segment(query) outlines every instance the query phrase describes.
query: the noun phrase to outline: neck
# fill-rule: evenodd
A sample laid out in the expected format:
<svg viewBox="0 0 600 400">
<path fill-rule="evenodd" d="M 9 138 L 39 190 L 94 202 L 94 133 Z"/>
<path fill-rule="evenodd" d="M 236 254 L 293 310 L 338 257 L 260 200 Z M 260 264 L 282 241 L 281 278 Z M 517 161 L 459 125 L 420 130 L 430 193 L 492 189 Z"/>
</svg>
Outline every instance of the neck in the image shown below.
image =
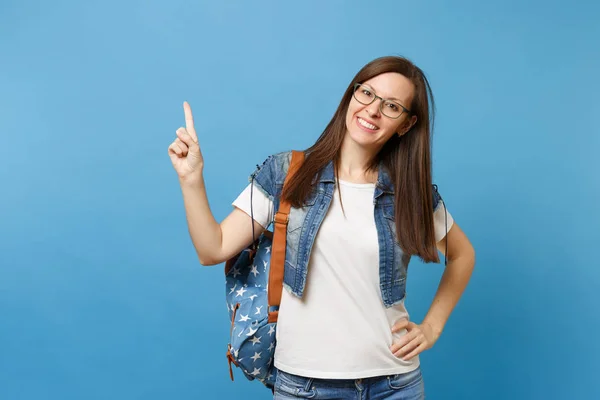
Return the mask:
<svg viewBox="0 0 600 400">
<path fill-rule="evenodd" d="M 339 174 L 338 178 L 347 181 L 357 183 L 374 183 L 377 179 L 377 172 L 367 171 L 367 170 L 372 161 L 372 160 L 376 153 L 368 149 L 363 148 L 353 141 L 346 135 L 341 147 L 339 161 Z"/>
</svg>

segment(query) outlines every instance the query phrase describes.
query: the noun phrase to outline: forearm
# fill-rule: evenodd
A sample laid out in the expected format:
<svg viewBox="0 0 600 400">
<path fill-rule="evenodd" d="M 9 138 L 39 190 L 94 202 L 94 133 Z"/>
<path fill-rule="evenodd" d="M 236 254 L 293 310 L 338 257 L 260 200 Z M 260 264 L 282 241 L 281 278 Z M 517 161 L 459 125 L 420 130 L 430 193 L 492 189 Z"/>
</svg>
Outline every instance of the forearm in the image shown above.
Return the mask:
<svg viewBox="0 0 600 400">
<path fill-rule="evenodd" d="M 429 310 L 422 323 L 427 324 L 431 327 L 436 339 L 440 336 L 450 315 L 463 293 L 471 277 L 475 262 L 474 254 L 464 256 L 449 260 L 441 279 L 440 283 Z"/>
<path fill-rule="evenodd" d="M 222 239 L 220 224 L 216 221 L 210 209 L 203 177 L 194 182 L 188 182 L 180 181 L 187 221 L 189 233 L 199 258 L 202 265 L 212 265 L 218 263 L 218 255 L 221 247 Z"/>
</svg>

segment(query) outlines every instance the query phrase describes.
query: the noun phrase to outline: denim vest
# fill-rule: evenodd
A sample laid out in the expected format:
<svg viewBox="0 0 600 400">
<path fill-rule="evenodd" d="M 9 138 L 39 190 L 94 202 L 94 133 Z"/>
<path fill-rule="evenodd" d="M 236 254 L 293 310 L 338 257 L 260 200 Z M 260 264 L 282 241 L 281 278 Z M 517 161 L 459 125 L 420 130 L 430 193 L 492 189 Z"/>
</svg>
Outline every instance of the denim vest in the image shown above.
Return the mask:
<svg viewBox="0 0 600 400">
<path fill-rule="evenodd" d="M 335 187 L 333 162 L 330 162 L 324 169 L 312 193 L 302 208 L 291 207 L 287 231 L 287 239 L 284 278 L 283 286 L 297 297 L 302 297 L 306 282 L 310 255 L 316 235 L 331 203 Z M 390 307 L 401 302 L 405 296 L 405 292 L 407 269 L 411 256 L 404 253 L 398 243 L 394 215 L 394 192 L 390 177 L 384 166 L 380 165 L 374 193 L 374 216 L 378 238 L 379 250 L 379 266 L 380 288 L 383 302 L 386 307 Z M 291 158 L 291 152 L 283 152 L 268 157 L 250 177 L 250 181 L 274 202 L 275 211 L 279 209 L 279 200 Z M 440 197 L 434 184 L 433 197 L 434 211 L 437 207 Z"/>
</svg>

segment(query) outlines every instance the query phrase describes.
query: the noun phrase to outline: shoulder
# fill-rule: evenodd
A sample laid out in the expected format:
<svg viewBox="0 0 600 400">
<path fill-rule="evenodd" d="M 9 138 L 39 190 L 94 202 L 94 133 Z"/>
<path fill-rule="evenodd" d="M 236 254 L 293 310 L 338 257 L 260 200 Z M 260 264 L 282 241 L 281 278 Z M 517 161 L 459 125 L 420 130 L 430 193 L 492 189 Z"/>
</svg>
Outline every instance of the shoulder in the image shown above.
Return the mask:
<svg viewBox="0 0 600 400">
<path fill-rule="evenodd" d="M 250 176 L 249 181 L 257 185 L 272 200 L 278 196 L 286 176 L 291 159 L 291 150 L 270 155 L 259 165 L 257 164 L 255 171 Z"/>
<path fill-rule="evenodd" d="M 287 174 L 287 171 L 291 162 L 292 152 L 291 150 L 287 151 L 276 153 L 271 156 L 272 161 L 278 172 L 282 173 L 283 175 Z"/>
<path fill-rule="evenodd" d="M 282 183 L 288 170 L 291 160 L 292 151 L 290 150 L 276 153 L 268 156 L 260 166 L 257 166 L 257 172 L 262 171 L 268 173 L 271 179 L 277 183 Z"/>
</svg>

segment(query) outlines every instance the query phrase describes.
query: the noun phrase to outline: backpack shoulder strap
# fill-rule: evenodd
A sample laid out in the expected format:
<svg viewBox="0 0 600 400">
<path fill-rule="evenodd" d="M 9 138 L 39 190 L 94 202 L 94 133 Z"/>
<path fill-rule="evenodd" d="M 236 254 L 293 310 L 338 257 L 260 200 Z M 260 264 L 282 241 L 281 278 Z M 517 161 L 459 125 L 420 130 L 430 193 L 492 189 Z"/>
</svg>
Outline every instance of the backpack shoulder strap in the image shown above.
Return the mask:
<svg viewBox="0 0 600 400">
<path fill-rule="evenodd" d="M 278 212 L 274 215 L 274 227 L 273 240 L 271 253 L 269 279 L 268 296 L 268 303 L 269 307 L 268 314 L 268 323 L 276 322 L 278 317 L 278 310 L 271 311 L 271 307 L 275 306 L 279 307 L 283 288 L 284 267 L 285 261 L 286 244 L 287 226 L 291 204 L 287 201 L 281 201 Z M 300 151 L 292 151 L 292 159 L 284 183 L 284 187 L 289 184 L 290 179 L 297 171 L 304 160 L 304 153 Z"/>
</svg>

